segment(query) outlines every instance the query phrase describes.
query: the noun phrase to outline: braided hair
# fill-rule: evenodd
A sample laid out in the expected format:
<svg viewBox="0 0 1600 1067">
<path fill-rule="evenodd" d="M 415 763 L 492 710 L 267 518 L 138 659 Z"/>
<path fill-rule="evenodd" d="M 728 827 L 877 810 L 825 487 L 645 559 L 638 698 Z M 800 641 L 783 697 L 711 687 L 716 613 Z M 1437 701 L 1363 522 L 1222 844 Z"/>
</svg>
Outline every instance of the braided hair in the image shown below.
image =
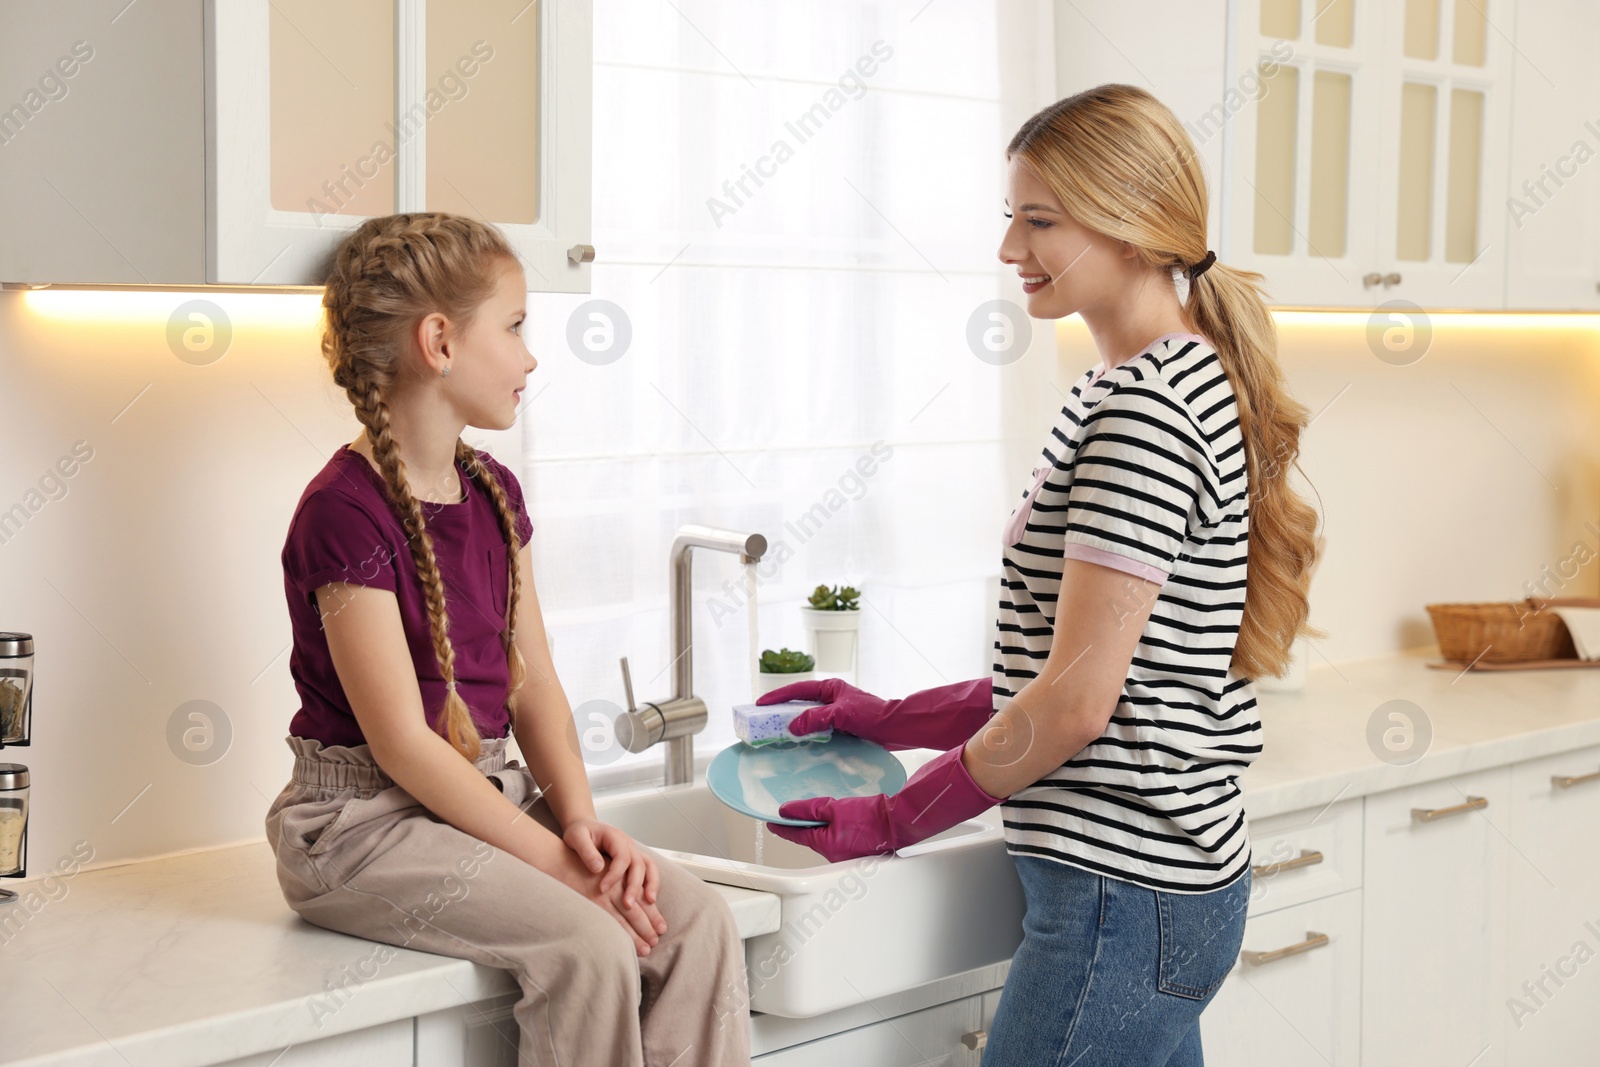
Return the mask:
<svg viewBox="0 0 1600 1067">
<path fill-rule="evenodd" d="M 447 687 L 442 722 L 448 742 L 469 761 L 479 758 L 482 739 L 466 703 L 456 691 L 454 650 L 449 635 L 444 586 L 420 502 L 412 492 L 392 431 L 388 398 L 403 372 L 407 340 L 425 315 L 438 311 L 460 326 L 469 325 L 478 308 L 494 290 L 497 267 L 519 261 L 503 235 L 494 226 L 468 217 L 436 212 L 394 214 L 365 220 L 338 245 L 324 284 L 322 351 L 336 384 L 343 388 L 368 435 L 389 503 L 403 527 L 424 594 L 434 654 Z M 508 552 L 509 590 L 502 641 L 510 670 L 506 707 L 514 713 L 516 693 L 526 679 L 526 663 L 514 641 L 520 582 L 515 516 L 502 485 L 469 444 L 457 438 L 454 461 L 492 500 Z"/>
</svg>

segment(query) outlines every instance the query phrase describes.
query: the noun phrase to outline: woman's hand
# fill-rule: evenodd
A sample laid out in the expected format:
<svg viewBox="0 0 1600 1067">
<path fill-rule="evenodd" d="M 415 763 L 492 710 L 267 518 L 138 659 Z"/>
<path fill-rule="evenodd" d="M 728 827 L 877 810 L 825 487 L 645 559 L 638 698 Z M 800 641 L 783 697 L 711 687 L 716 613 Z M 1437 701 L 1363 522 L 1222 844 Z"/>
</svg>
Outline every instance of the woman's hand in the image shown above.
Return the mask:
<svg viewBox="0 0 1600 1067">
<path fill-rule="evenodd" d="M 836 678 L 793 683 L 758 697 L 757 704 L 762 706 L 792 700 L 815 700 L 825 703 L 796 715 L 787 728 L 794 737 L 830 728 L 875 742 L 892 751 L 913 748 L 948 749 L 964 743 L 985 724 L 994 712 L 991 678 L 985 677 L 919 691 L 901 699 L 885 700 Z"/>
<path fill-rule="evenodd" d="M 666 930 L 666 924 L 656 906 L 659 874 L 654 856 L 636 843 L 622 830 L 593 818 L 572 819 L 565 827 L 563 839 L 570 853 L 594 881 L 595 893 L 611 901 L 616 913 L 624 917 L 631 931 L 644 936 L 652 946 Z M 605 859 L 608 854 L 612 858 L 608 869 Z"/>
<path fill-rule="evenodd" d="M 757 697 L 756 704 L 764 706 L 796 700 L 821 701 L 821 706 L 806 710 L 795 716 L 788 726 L 789 735 L 797 737 L 810 733 L 833 729 L 882 744 L 891 749 L 906 747 L 892 743 L 893 739 L 885 736 L 885 725 L 895 703 L 876 696 L 837 678 L 790 683 Z"/>
</svg>

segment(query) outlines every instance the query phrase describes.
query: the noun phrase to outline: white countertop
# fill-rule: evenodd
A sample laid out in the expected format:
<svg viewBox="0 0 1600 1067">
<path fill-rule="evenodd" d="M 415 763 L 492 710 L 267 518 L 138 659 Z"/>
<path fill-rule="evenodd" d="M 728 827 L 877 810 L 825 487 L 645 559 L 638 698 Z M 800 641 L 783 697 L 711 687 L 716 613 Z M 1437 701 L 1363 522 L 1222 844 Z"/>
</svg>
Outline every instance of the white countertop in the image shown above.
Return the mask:
<svg viewBox="0 0 1600 1067">
<path fill-rule="evenodd" d="M 0 906 L 0 1067 L 45 1064 L 186 1067 L 212 1063 L 480 1000 L 516 989 L 508 974 L 465 961 L 402 948 L 320 1029 L 310 1007 L 325 985 L 372 956 L 373 943 L 314 927 L 295 916 L 282 900 L 265 842 L 79 873 L 18 928 L 18 904 Z M 1241 779 L 1250 819 L 1600 743 L 1600 669 L 1458 673 L 1425 668 L 1432 650 L 1310 668 L 1303 691 L 1258 693 L 1266 751 Z M 1407 766 L 1387 764 L 1368 747 L 1367 724 L 1375 708 L 1392 699 L 1410 700 L 1426 715 L 1434 734 L 1426 756 Z M 772 894 L 721 886 L 745 937 L 779 929 L 779 899 Z M 9 883 L 24 893 L 40 882 Z"/>
<path fill-rule="evenodd" d="M 1264 753 L 1241 775 L 1247 818 L 1254 819 L 1565 751 L 1600 743 L 1600 666 L 1566 669 L 1462 672 L 1424 667 L 1438 656 L 1432 648 L 1363 660 L 1310 667 L 1304 689 L 1292 692 L 1257 692 L 1264 735 Z M 1379 758 L 1367 741 L 1368 724 L 1376 709 L 1391 699 L 1410 701 L 1425 715 L 1434 735 L 1424 757 L 1408 765 L 1393 765 Z"/>
<path fill-rule="evenodd" d="M 327 981 L 371 973 L 375 943 L 313 926 L 291 912 L 282 897 L 265 841 L 78 873 L 50 895 L 35 881 L 11 883 L 21 893 L 32 887 L 51 899 L 17 928 L 22 901 L 0 907 L 0 1064 L 15 1067 L 47 1063 L 80 1067 L 190 1067 L 205 1065 L 484 999 L 517 989 L 508 973 L 456 958 L 401 948 L 336 1012 L 318 1022 L 311 1008 Z M 779 929 L 778 896 L 727 886 L 715 886 L 729 903 L 744 938 Z"/>
</svg>

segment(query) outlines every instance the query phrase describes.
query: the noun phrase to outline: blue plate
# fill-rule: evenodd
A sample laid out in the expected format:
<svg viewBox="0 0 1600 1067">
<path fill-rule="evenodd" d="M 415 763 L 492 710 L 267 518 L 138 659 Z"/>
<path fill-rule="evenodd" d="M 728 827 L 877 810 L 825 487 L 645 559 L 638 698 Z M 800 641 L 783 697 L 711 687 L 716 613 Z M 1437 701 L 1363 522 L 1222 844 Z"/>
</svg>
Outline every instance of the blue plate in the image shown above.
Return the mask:
<svg viewBox="0 0 1600 1067">
<path fill-rule="evenodd" d="M 777 742 L 755 747 L 738 742 L 714 756 L 707 770 L 707 785 L 718 799 L 739 812 L 764 821 L 793 826 L 808 827 L 827 825 L 820 821 L 783 818 L 778 815 L 780 805 L 790 800 L 894 794 L 906 783 L 906 771 L 898 759 L 882 746 L 855 736 L 836 732 L 825 742 Z"/>
</svg>

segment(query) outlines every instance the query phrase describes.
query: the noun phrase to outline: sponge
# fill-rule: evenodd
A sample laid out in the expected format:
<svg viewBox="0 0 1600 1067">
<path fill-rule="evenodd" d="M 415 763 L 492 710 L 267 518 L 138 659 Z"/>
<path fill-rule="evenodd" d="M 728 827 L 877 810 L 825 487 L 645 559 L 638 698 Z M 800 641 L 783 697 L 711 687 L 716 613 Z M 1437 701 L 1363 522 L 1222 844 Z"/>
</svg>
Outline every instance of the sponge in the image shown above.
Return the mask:
<svg viewBox="0 0 1600 1067">
<path fill-rule="evenodd" d="M 757 747 L 781 741 L 826 741 L 832 736 L 832 728 L 798 737 L 790 735 L 787 729 L 788 723 L 803 711 L 819 706 L 824 702 L 805 700 L 796 700 L 763 706 L 753 704 L 733 706 L 735 736 L 748 745 Z"/>
</svg>

